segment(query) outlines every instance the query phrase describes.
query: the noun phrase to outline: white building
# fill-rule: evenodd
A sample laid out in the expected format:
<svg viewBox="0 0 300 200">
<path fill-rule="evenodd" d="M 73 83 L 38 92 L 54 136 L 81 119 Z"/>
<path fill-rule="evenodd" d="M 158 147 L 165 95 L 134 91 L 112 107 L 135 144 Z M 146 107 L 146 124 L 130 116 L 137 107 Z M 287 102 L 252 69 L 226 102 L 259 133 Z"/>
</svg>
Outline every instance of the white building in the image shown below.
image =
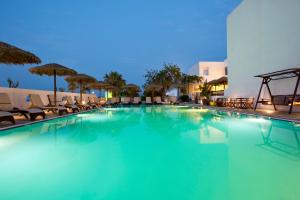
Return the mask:
<svg viewBox="0 0 300 200">
<path fill-rule="evenodd" d="M 259 89 L 261 83 L 261 79 L 253 77 L 256 75 L 289 68 L 300 67 L 300 41 L 299 37 L 300 33 L 300 0 L 245 0 L 228 16 L 227 23 L 227 39 L 228 45 L 227 49 L 229 73 L 228 77 L 229 87 L 224 94 L 230 97 L 242 96 L 247 97 L 253 96 L 257 97 Z M 295 79 L 286 79 L 278 81 L 271 81 L 270 86 L 273 94 L 292 94 L 296 81 Z M 263 89 L 262 95 L 267 94 Z"/>
<path fill-rule="evenodd" d="M 195 75 L 203 77 L 207 82 L 218 79 L 222 77 L 227 76 L 227 60 L 223 61 L 225 62 L 207 62 L 201 61 L 194 65 L 188 70 L 188 74 L 191 75 Z M 190 84 L 188 90 L 189 94 L 192 99 L 198 94 L 202 91 L 200 91 L 199 83 L 194 83 L 196 84 Z M 214 86 L 211 91 L 215 93 L 214 95 L 224 95 L 224 89 L 228 87 L 227 86 L 224 85 L 220 86 Z"/>
<path fill-rule="evenodd" d="M 204 80 L 210 81 L 215 80 L 227 75 L 227 63 L 226 61 L 222 62 L 205 62 L 201 61 L 191 67 L 188 72 L 190 76 L 191 75 L 195 75 L 199 76 L 204 77 Z"/>
</svg>

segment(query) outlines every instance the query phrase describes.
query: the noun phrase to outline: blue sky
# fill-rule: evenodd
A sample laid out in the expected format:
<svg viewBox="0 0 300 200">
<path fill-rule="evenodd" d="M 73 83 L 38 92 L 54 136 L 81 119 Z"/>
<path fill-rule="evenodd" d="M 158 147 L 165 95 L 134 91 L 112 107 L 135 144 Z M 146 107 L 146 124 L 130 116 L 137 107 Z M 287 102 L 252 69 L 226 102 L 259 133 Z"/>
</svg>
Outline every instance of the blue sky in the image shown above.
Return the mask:
<svg viewBox="0 0 300 200">
<path fill-rule="evenodd" d="M 99 80 L 103 79 L 104 74 L 114 70 L 120 72 L 129 83 L 143 84 L 144 76 L 147 69 L 159 69 L 163 63 L 176 63 L 185 71 L 195 63 L 201 60 L 210 61 L 223 61 L 226 57 L 226 17 L 242 0 L 85 0 L 43 0 L 2 0 L 0 18 L 0 40 L 17 46 L 37 54 L 42 60 L 44 64 L 54 62 L 73 68 L 79 72 L 91 75 Z M 52 89 L 52 78 L 28 74 L 28 66 L 9 66 L 1 64 L 0 69 L 1 78 L 0 82 L 1 86 L 7 85 L 6 78 L 10 77 L 19 81 L 21 88 Z M 67 87 L 65 83 L 61 77 L 57 86 Z"/>
</svg>

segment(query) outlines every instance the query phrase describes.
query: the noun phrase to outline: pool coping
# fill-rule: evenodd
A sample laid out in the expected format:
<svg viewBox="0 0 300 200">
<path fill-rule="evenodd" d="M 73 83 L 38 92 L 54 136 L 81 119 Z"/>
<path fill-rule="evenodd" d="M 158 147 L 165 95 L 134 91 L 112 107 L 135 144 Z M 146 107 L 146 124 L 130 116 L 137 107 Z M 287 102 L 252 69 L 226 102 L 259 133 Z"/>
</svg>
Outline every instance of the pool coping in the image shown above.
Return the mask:
<svg viewBox="0 0 300 200">
<path fill-rule="evenodd" d="M 266 115 L 259 113 L 250 113 L 240 110 L 229 110 L 221 109 L 217 107 L 204 106 L 196 104 L 181 104 L 172 106 L 185 106 L 193 108 L 197 108 L 208 109 L 208 110 L 224 112 L 236 113 L 244 115 L 257 117 L 261 117 L 269 119 L 278 120 L 296 123 L 300 123 L 300 119 L 293 119 L 289 118 L 272 116 Z M 94 111 L 104 109 L 102 108 L 95 108 L 97 109 L 86 110 L 88 111 L 83 111 L 75 113 L 71 113 L 66 115 L 57 116 L 40 120 L 35 121 L 31 121 L 19 124 L 17 124 L 10 126 L 0 128 L 0 131 L 5 131 L 11 129 L 17 128 L 34 124 L 48 121 L 58 119 L 76 115 L 81 114 L 88 113 Z M 164 105 L 145 105 L 148 106 L 166 106 Z M 120 106 L 115 106 L 118 107 Z"/>
<path fill-rule="evenodd" d="M 97 109 L 93 109 L 79 112 L 75 113 L 70 113 L 65 115 L 61 115 L 52 117 L 39 120 L 34 121 L 30 121 L 23 123 L 19 124 L 15 124 L 10 126 L 0 128 L 0 132 L 3 131 L 10 130 L 8 129 L 13 129 L 25 126 L 28 126 L 34 124 L 48 121 L 58 119 L 67 117 L 90 112 L 102 109 L 100 108 L 95 108 Z"/>
<path fill-rule="evenodd" d="M 261 113 L 249 113 L 245 111 L 241 110 L 226 110 L 221 108 L 215 107 L 204 106 L 198 105 L 189 105 L 192 107 L 204 108 L 205 109 L 213 110 L 217 111 L 224 112 L 236 113 L 244 115 L 257 117 L 261 117 L 269 119 L 285 121 L 289 122 L 300 123 L 300 119 L 296 119 L 283 117 L 275 116 L 266 115 Z"/>
</svg>

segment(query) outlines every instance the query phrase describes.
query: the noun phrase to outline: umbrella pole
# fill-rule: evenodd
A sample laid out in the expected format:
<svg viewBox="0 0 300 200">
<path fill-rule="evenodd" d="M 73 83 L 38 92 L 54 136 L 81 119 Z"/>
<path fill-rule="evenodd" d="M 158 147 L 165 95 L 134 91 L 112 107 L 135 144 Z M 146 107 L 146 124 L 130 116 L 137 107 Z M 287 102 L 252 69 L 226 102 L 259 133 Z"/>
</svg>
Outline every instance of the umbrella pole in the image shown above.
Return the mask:
<svg viewBox="0 0 300 200">
<path fill-rule="evenodd" d="M 79 82 L 80 86 L 80 102 L 82 105 L 82 82 L 81 81 Z"/>
<path fill-rule="evenodd" d="M 56 94 L 57 90 L 56 85 L 56 70 L 54 70 L 54 106 L 56 106 L 57 102 L 57 98 L 56 97 L 57 95 Z"/>
</svg>

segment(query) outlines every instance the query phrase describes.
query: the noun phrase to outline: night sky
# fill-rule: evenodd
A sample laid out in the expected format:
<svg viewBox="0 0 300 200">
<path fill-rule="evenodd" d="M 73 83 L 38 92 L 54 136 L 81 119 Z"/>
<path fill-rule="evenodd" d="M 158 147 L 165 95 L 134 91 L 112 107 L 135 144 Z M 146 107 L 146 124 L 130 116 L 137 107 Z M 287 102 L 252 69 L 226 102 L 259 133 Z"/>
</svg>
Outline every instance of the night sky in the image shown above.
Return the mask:
<svg viewBox="0 0 300 200">
<path fill-rule="evenodd" d="M 1 0 L 0 25 L 0 40 L 32 52 L 39 56 L 44 64 L 54 62 L 70 67 L 81 73 L 85 73 L 93 76 L 99 80 L 103 79 L 104 74 L 113 71 L 119 71 L 129 83 L 143 84 L 144 76 L 147 69 L 158 69 L 165 63 L 172 63 L 177 64 L 186 72 L 192 65 L 201 60 L 206 61 L 223 61 L 226 57 L 226 17 L 242 0 L 117 0 L 49 0 L 45 1 L 37 0 Z M 0 86 L 7 86 L 7 77 L 20 81 L 20 88 L 52 89 L 52 78 L 33 75 L 28 72 L 28 65 L 21 66 L 7 65 L 0 64 Z M 66 87 L 64 80 L 60 78 L 57 87 Z"/>
</svg>

